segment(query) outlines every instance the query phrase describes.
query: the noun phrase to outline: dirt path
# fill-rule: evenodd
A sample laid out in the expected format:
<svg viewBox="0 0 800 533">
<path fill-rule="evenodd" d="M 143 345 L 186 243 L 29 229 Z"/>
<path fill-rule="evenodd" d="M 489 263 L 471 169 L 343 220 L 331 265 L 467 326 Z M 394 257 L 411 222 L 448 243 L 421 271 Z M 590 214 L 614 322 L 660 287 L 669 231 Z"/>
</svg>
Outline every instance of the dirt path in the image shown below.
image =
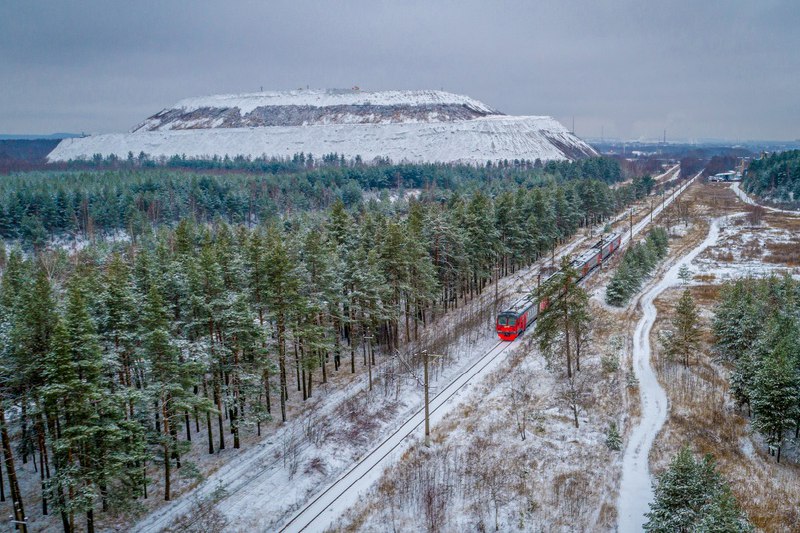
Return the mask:
<svg viewBox="0 0 800 533">
<path fill-rule="evenodd" d="M 634 335 L 633 358 L 634 371 L 639 383 L 641 407 L 641 420 L 632 432 L 624 453 L 622 475 L 618 503 L 618 531 L 623 532 L 639 532 L 646 521 L 644 514 L 649 510 L 649 504 L 653 496 L 649 466 L 649 453 L 654 440 L 667 418 L 668 404 L 666 393 L 660 385 L 651 364 L 650 332 L 657 316 L 657 312 L 653 302 L 658 295 L 668 288 L 679 283 L 678 272 L 683 265 L 688 265 L 703 251 L 717 242 L 720 232 L 720 221 L 726 217 L 719 217 L 712 221 L 708 234 L 704 241 L 675 263 L 664 275 L 661 280 L 649 289 L 640 299 L 643 315 L 637 324 Z"/>
</svg>

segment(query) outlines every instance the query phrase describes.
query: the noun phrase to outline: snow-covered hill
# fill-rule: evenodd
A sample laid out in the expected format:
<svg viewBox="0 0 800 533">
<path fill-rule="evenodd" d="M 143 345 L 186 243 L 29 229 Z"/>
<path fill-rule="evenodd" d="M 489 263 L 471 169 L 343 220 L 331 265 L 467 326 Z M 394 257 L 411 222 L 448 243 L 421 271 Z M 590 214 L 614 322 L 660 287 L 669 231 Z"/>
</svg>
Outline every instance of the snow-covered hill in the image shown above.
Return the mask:
<svg viewBox="0 0 800 533">
<path fill-rule="evenodd" d="M 456 162 L 483 163 L 489 160 L 512 159 L 572 159 L 596 155 L 595 151 L 550 117 L 514 117 L 505 115 L 472 98 L 440 91 L 414 91 L 301 90 L 295 91 L 212 96 L 186 99 L 150 117 L 127 134 L 109 134 L 65 140 L 48 156 L 51 161 L 88 158 L 95 154 L 124 156 L 143 152 L 153 157 L 180 155 L 197 158 L 228 155 L 289 157 L 300 152 L 322 155 L 336 152 L 352 159 L 357 155 L 368 161 L 376 157 L 387 157 L 396 162 Z"/>
<path fill-rule="evenodd" d="M 232 127 L 291 126 L 327 124 L 437 122 L 472 119 L 501 113 L 472 98 L 442 91 L 385 91 L 375 92 L 351 90 L 300 90 L 283 92 L 267 92 L 233 95 L 220 95 L 183 99 L 171 108 L 165 109 L 149 118 L 131 131 L 143 131 Z"/>
</svg>

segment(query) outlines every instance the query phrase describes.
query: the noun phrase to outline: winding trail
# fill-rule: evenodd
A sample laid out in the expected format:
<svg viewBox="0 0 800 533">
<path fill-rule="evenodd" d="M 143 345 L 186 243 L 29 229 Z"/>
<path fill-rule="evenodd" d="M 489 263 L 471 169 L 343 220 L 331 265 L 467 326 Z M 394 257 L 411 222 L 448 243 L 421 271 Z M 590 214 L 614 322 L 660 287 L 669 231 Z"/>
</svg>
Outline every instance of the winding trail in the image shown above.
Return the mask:
<svg viewBox="0 0 800 533">
<path fill-rule="evenodd" d="M 660 281 L 650 288 L 640 299 L 643 315 L 636 327 L 634 335 L 633 356 L 634 373 L 639 382 L 641 409 L 641 420 L 633 430 L 627 444 L 623 458 L 622 476 L 617 506 L 619 532 L 640 532 L 646 520 L 644 515 L 649 509 L 649 504 L 653 497 L 649 465 L 649 453 L 656 436 L 667 419 L 668 409 L 668 399 L 665 392 L 658 382 L 650 360 L 651 356 L 650 333 L 657 316 L 657 311 L 653 303 L 656 297 L 665 290 L 679 283 L 678 272 L 683 265 L 688 265 L 702 252 L 717 242 L 720 234 L 720 222 L 726 217 L 720 217 L 713 220 L 705 240 L 669 268 Z"/>
<path fill-rule="evenodd" d="M 240 454 L 206 479 L 201 485 L 153 511 L 132 527 L 133 532 L 163 531 L 180 515 L 195 513 L 192 525 L 202 517 L 194 507 L 195 498 L 206 498 L 219 488 L 225 488 L 225 495 L 212 506 L 234 521 L 250 519 L 261 526 L 251 525 L 250 529 L 264 528 L 261 518 L 274 511 L 275 506 L 264 503 L 274 499 L 281 499 L 287 490 L 280 476 L 283 472 L 278 455 L 283 437 L 293 428 L 291 423 L 278 429 L 274 435 Z M 281 529 L 287 531 L 320 531 L 325 529 L 348 508 L 357 503 L 360 494 L 379 478 L 386 465 L 391 464 L 411 443 L 408 435 L 419 432 L 422 416 L 420 409 L 410 419 L 396 421 L 397 429 L 380 441 L 360 459 L 337 475 L 334 480 L 302 504 L 288 522 L 283 522 Z M 473 359 L 451 377 L 451 381 L 438 384 L 444 389 L 431 400 L 431 421 L 434 425 L 445 417 L 457 401 L 471 386 L 497 366 L 514 343 L 499 343 L 486 353 Z M 695 177 L 683 183 L 653 206 L 653 213 L 645 216 L 630 229 L 620 228 L 624 243 L 639 233 L 663 210 L 693 183 Z M 520 286 L 527 279 L 535 279 L 536 270 L 529 268 L 512 275 L 509 283 Z M 570 254 L 588 238 L 583 235 L 558 250 L 556 258 Z M 331 397 L 327 401 L 320 414 L 327 414 L 340 404 Z M 360 381 L 347 385 L 346 390 L 363 386 Z M 614 222 L 625 221 L 627 213 L 623 211 Z M 675 172 L 674 167 L 667 172 Z"/>
</svg>

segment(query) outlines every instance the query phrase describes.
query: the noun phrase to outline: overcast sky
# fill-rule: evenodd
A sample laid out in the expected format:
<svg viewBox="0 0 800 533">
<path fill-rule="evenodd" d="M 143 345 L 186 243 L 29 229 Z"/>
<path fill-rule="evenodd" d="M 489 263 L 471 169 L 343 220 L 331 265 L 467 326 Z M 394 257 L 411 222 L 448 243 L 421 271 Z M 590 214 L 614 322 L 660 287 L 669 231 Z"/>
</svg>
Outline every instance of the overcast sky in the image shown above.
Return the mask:
<svg viewBox="0 0 800 533">
<path fill-rule="evenodd" d="M 0 0 L 0 133 L 105 132 L 126 131 L 145 118 L 187 96 L 277 89 L 312 88 L 412 89 L 439 88 L 472 96 L 508 114 L 552 115 L 570 128 L 573 115 L 578 136 L 656 139 L 666 129 L 668 138 L 800 139 L 800 4 L 796 1 L 668 1 L 504 1 L 500 0 L 292 1 L 49 0 Z"/>
</svg>

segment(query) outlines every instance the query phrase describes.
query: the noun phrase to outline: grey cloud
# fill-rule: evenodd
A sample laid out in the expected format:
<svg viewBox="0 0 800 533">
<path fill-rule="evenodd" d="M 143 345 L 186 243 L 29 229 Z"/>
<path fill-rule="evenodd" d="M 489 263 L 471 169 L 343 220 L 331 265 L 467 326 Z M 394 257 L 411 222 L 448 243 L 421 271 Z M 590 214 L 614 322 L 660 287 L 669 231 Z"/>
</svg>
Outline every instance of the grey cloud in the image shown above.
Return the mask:
<svg viewBox="0 0 800 533">
<path fill-rule="evenodd" d="M 303 87 L 437 88 L 468 94 L 510 114 L 549 114 L 568 124 L 574 114 L 579 134 L 625 137 L 657 137 L 665 127 L 673 137 L 797 138 L 800 115 L 796 94 L 800 81 L 800 10 L 790 1 L 575 1 L 553 2 L 495 1 L 227 1 L 33 1 L 3 3 L 0 7 L 0 67 L 5 77 L 0 89 L 0 129 L 6 132 L 125 131 L 147 116 L 183 97 L 206 94 Z"/>
</svg>

